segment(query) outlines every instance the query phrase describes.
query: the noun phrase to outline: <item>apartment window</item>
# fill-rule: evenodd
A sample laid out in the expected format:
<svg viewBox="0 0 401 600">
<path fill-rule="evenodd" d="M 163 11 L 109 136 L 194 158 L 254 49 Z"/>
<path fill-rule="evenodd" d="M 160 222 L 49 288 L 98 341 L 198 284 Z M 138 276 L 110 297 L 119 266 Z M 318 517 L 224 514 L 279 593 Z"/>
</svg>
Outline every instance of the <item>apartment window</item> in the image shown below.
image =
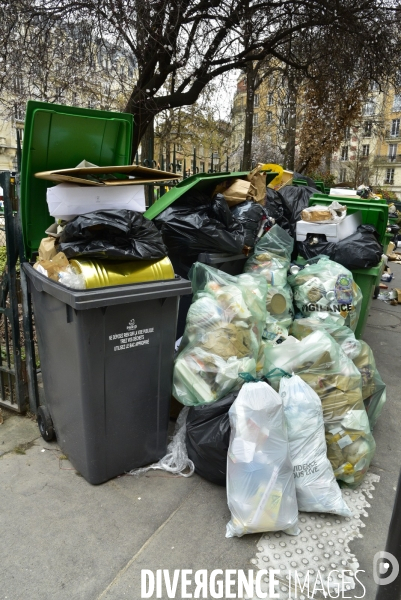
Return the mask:
<svg viewBox="0 0 401 600">
<path fill-rule="evenodd" d="M 363 167 L 361 170 L 361 179 L 363 184 L 365 185 L 369 185 L 369 168 L 367 167 Z"/>
<path fill-rule="evenodd" d="M 391 129 L 391 136 L 396 137 L 398 137 L 400 133 L 400 119 L 394 119 L 392 120 Z"/>
<path fill-rule="evenodd" d="M 342 183 L 346 181 L 346 170 L 345 168 L 341 168 L 339 172 L 339 182 Z"/>
<path fill-rule="evenodd" d="M 394 183 L 394 173 L 395 169 L 393 168 L 391 168 L 386 170 L 386 177 L 384 183 L 389 185 L 393 185 Z"/>
<path fill-rule="evenodd" d="M 341 149 L 341 160 L 346 161 L 348 160 L 348 146 L 343 146 Z"/>
<path fill-rule="evenodd" d="M 268 97 L 268 105 L 271 106 L 274 104 L 274 96 L 273 92 L 269 92 Z"/>
<path fill-rule="evenodd" d="M 259 94 L 255 94 L 254 97 L 254 107 L 259 107 Z"/>
<path fill-rule="evenodd" d="M 401 111 L 401 95 L 395 95 L 394 98 L 393 102 L 392 111 L 397 112 Z"/>
<path fill-rule="evenodd" d="M 367 137 L 371 137 L 372 131 L 372 121 L 365 121 L 364 126 L 364 136 Z"/>
<path fill-rule="evenodd" d="M 369 144 L 365 145 L 362 145 L 362 156 L 367 157 L 369 156 L 370 146 Z"/>
<path fill-rule="evenodd" d="M 200 172 L 204 173 L 205 171 L 205 162 L 200 162 Z"/>
<path fill-rule="evenodd" d="M 258 115 L 259 117 L 258 113 L 257 113 L 253 115 L 253 125 L 256 126 L 258 125 Z"/>
<path fill-rule="evenodd" d="M 177 172 L 182 172 L 182 162 L 181 160 L 177 160 L 176 167 Z"/>
<path fill-rule="evenodd" d="M 182 144 L 178 143 L 176 143 L 176 148 L 175 148 L 177 152 L 182 152 L 183 150 Z"/>
<path fill-rule="evenodd" d="M 363 115 L 368 116 L 374 115 L 375 111 L 375 103 L 371 100 L 365 103 L 363 107 Z"/>
<path fill-rule="evenodd" d="M 269 110 L 266 114 L 266 123 L 269 124 L 272 122 L 272 112 L 270 111 Z"/>
<path fill-rule="evenodd" d="M 344 138 L 345 140 L 349 140 L 350 138 L 350 132 L 351 134 L 350 126 L 346 126 L 348 127 L 345 127 L 344 134 Z"/>
<path fill-rule="evenodd" d="M 397 144 L 389 144 L 388 147 L 388 158 L 391 160 L 395 160 L 397 153 Z"/>
</svg>

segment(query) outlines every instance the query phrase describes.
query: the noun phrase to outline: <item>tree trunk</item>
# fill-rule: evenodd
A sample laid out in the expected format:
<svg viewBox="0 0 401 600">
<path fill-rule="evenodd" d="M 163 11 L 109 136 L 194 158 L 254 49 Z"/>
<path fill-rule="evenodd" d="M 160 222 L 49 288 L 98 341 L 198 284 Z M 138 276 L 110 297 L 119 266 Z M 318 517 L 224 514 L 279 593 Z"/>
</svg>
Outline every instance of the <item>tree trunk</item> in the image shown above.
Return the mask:
<svg viewBox="0 0 401 600">
<path fill-rule="evenodd" d="M 152 119 L 147 127 L 145 132 L 141 139 L 141 164 L 150 168 L 155 168 L 154 153 L 154 119 Z M 145 185 L 145 194 L 146 202 L 147 206 L 151 206 L 154 201 L 154 185 Z"/>
<path fill-rule="evenodd" d="M 251 170 L 252 156 L 253 123 L 254 111 L 254 99 L 255 77 L 255 72 L 252 63 L 248 63 L 246 70 L 247 88 L 245 118 L 244 143 L 242 170 Z"/>
<path fill-rule="evenodd" d="M 295 169 L 295 154 L 296 140 L 297 112 L 297 88 L 294 80 L 294 76 L 290 74 L 288 81 L 288 124 L 286 145 L 284 157 L 284 167 L 289 170 L 294 171 Z"/>
</svg>

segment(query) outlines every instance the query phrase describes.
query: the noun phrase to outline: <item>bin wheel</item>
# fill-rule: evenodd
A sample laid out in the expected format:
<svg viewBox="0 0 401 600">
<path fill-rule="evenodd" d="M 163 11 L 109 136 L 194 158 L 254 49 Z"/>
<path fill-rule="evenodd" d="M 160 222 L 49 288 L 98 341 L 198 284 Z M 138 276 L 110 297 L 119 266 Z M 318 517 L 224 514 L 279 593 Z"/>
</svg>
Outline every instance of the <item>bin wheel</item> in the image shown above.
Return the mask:
<svg viewBox="0 0 401 600">
<path fill-rule="evenodd" d="M 374 292 L 373 299 L 377 299 L 380 292 L 380 286 L 375 286 Z"/>
<path fill-rule="evenodd" d="M 43 439 L 48 442 L 52 441 L 55 437 L 55 433 L 52 420 L 50 414 L 48 410 L 45 406 L 39 406 L 37 414 L 37 421 L 40 433 Z"/>
</svg>

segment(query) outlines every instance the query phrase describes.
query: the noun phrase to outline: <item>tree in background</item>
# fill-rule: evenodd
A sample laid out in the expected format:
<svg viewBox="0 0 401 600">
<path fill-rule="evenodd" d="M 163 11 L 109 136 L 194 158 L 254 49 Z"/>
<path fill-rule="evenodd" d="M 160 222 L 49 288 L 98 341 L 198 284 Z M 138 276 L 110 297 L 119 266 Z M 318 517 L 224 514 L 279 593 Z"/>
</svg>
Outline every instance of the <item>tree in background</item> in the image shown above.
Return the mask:
<svg viewBox="0 0 401 600">
<path fill-rule="evenodd" d="M 307 74 L 318 56 L 317 51 L 309 40 L 332 40 L 336 35 L 340 40 L 353 36 L 361 54 L 369 51 L 376 57 L 380 48 L 382 57 L 388 56 L 393 25 L 392 0 L 344 0 L 334 3 L 330 0 L 310 0 L 306 3 L 286 0 L 262 0 L 258 2 L 237 0 L 61 0 L 3 0 L 0 9 L 1 52 L 4 66 L 0 82 L 3 90 L 12 87 L 12 74 L 19 56 L 22 73 L 42 63 L 43 46 L 35 43 L 38 34 L 49 36 L 66 28 L 79 31 L 85 25 L 91 39 L 78 43 L 79 52 L 72 53 L 68 78 L 70 89 L 74 90 L 74 76 L 90 79 L 90 68 L 97 43 L 104 48 L 112 71 L 116 68 L 116 48 L 137 67 L 138 75 L 126 96 L 125 110 L 134 115 L 133 157 L 148 126 L 161 111 L 195 103 L 204 88 L 216 77 L 233 69 L 242 69 L 269 56 Z M 313 50 L 312 55 L 296 53 L 292 44 L 295 35 L 308 50 Z M 68 50 L 64 38 L 60 35 L 59 44 L 63 64 L 67 62 Z M 244 28 L 247 23 L 256 24 L 252 34 L 244 46 Z M 164 85 L 173 75 L 178 83 L 169 89 Z M 42 77 L 39 73 L 35 82 Z"/>
</svg>

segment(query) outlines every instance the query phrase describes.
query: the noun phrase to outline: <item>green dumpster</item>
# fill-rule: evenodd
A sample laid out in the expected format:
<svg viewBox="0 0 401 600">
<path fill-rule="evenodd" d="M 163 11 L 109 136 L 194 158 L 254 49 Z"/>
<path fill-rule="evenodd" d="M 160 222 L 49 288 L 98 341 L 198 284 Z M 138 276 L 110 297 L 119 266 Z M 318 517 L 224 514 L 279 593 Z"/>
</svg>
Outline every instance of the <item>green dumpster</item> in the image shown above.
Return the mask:
<svg viewBox="0 0 401 600">
<path fill-rule="evenodd" d="M 363 297 L 359 320 L 355 333 L 357 339 L 361 338 L 365 329 L 374 292 L 376 286 L 380 280 L 384 267 L 384 263 L 382 260 L 378 265 L 369 269 L 358 269 L 352 270 L 353 277 L 356 284 L 360 287 Z"/>
<path fill-rule="evenodd" d="M 201 173 L 193 175 L 181 181 L 167 192 L 144 213 L 144 216 L 150 220 L 154 219 L 158 215 L 165 210 L 179 198 L 187 192 L 192 189 L 206 193 L 212 193 L 216 185 L 230 179 L 242 178 L 248 175 L 250 171 L 242 172 Z M 266 184 L 268 184 L 279 174 L 268 170 L 266 173 Z"/>
</svg>

